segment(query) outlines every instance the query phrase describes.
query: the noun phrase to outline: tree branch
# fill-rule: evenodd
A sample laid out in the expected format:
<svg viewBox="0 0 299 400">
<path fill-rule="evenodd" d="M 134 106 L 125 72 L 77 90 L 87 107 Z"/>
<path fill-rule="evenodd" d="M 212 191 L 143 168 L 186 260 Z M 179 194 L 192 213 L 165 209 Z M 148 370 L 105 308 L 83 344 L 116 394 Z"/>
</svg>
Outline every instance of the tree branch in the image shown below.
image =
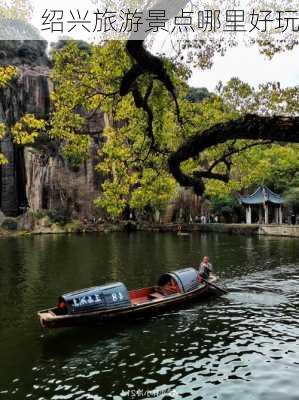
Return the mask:
<svg viewBox="0 0 299 400">
<path fill-rule="evenodd" d="M 182 123 L 178 102 L 174 85 L 168 73 L 165 68 L 162 60 L 158 57 L 153 55 L 145 49 L 143 40 L 128 40 L 126 46 L 127 51 L 130 56 L 135 62 L 131 69 L 123 76 L 119 92 L 122 97 L 129 93 L 139 77 L 144 74 L 147 73 L 151 74 L 163 84 L 171 95 L 175 103 L 177 119 L 181 125 Z"/>
<path fill-rule="evenodd" d="M 198 156 L 202 152 L 207 149 L 230 140 L 238 139 L 257 140 L 264 140 L 274 142 L 278 142 L 299 143 L 299 117 L 284 117 L 280 116 L 264 117 L 248 114 L 242 118 L 224 123 L 218 124 L 212 127 L 204 132 L 193 137 L 188 140 L 176 151 L 169 156 L 168 161 L 169 170 L 177 181 L 183 186 L 193 187 L 197 195 L 203 195 L 204 189 L 203 176 L 194 175 L 190 176 L 184 173 L 181 168 L 181 163 L 192 157 Z"/>
<path fill-rule="evenodd" d="M 228 157 L 230 157 L 235 154 L 238 154 L 253 147 L 255 147 L 261 145 L 265 145 L 270 144 L 273 142 L 269 140 L 267 141 L 262 141 L 251 143 L 240 148 L 239 149 L 232 147 L 232 149 L 226 152 L 219 158 L 214 161 L 209 167 L 207 171 L 211 172 L 219 163 L 224 162 L 224 163 L 227 162 Z"/>
</svg>

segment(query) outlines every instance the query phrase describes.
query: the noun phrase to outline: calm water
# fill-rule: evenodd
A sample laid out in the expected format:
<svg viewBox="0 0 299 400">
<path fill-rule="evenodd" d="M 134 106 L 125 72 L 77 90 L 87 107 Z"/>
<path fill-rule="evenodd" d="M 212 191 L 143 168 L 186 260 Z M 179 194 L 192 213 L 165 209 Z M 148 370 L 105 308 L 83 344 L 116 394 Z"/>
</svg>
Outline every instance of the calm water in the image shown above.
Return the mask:
<svg viewBox="0 0 299 400">
<path fill-rule="evenodd" d="M 47 236 L 0 240 L 0 399 L 94 399 L 149 398 L 170 399 L 174 397 L 190 399 L 299 400 L 299 258 L 298 239 L 245 237 L 195 234 L 190 237 L 178 237 L 172 234 L 137 233 L 128 235 L 120 234 L 76 236 Z M 36 310 L 55 304 L 58 295 L 68 291 L 116 280 L 124 281 L 130 288 L 151 285 L 161 272 L 197 263 L 204 254 L 210 254 L 217 273 L 231 292 L 223 297 L 128 324 L 114 324 L 110 326 L 46 332 L 41 331 L 35 315 Z"/>
</svg>

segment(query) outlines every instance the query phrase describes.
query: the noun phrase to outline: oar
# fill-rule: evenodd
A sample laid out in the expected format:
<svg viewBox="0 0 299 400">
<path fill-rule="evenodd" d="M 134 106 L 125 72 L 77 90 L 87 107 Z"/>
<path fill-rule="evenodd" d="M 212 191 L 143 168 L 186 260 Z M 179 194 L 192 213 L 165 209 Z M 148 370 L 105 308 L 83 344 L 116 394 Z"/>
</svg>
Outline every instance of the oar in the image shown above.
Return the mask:
<svg viewBox="0 0 299 400">
<path fill-rule="evenodd" d="M 202 277 L 201 277 L 204 282 L 209 285 L 226 294 L 228 293 L 228 291 L 219 287 L 212 283 L 211 283 L 207 280 Z"/>
</svg>

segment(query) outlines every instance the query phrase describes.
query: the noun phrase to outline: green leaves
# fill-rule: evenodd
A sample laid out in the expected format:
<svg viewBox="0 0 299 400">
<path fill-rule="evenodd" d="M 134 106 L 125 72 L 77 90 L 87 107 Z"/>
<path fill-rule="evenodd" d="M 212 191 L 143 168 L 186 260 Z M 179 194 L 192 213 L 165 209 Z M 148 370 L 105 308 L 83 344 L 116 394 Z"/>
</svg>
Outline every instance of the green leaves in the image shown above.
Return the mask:
<svg viewBox="0 0 299 400">
<path fill-rule="evenodd" d="M 0 122 L 0 139 L 1 141 L 4 137 L 6 132 L 6 125 L 4 123 Z"/>
<path fill-rule="evenodd" d="M 7 66 L 5 67 L 0 67 L 0 88 L 5 86 L 9 84 L 9 83 L 13 78 L 17 76 L 18 72 L 17 68 L 12 66 Z M 0 122 L 0 141 L 3 139 L 6 133 L 6 129 L 7 129 L 6 125 L 2 122 Z M 5 156 L 1 153 L 0 154 L 0 165 L 6 164 L 8 162 Z M 0 4 L 0 15 L 1 13 L 1 6 Z"/>
<path fill-rule="evenodd" d="M 131 207 L 139 210 L 143 210 L 147 207 L 151 207 L 154 209 L 162 210 L 170 201 L 174 196 L 177 188 L 177 184 L 171 176 L 165 172 L 160 173 L 150 168 L 146 168 L 148 169 L 144 169 L 142 175 L 139 180 L 140 187 L 133 191 L 130 203 Z"/>
<path fill-rule="evenodd" d="M 286 190 L 284 194 L 285 203 L 289 206 L 293 208 L 295 212 L 295 210 L 299 210 L 299 186 L 297 182 L 297 186 L 291 187 Z"/>
<path fill-rule="evenodd" d="M 138 134 L 138 125 L 136 120 L 132 117 L 132 125 L 128 119 L 128 125 L 120 129 L 111 128 L 106 128 L 104 132 L 105 136 L 105 141 L 99 155 L 101 160 L 96 169 L 106 176 L 105 182 L 101 186 L 102 191 L 99 197 L 96 201 L 96 205 L 105 209 L 108 213 L 114 217 L 120 217 L 127 206 L 140 210 L 149 207 L 162 210 L 173 196 L 177 186 L 175 181 L 168 173 L 161 157 L 150 155 L 146 158 L 148 148 L 144 146 L 145 138 Z"/>
<path fill-rule="evenodd" d="M 46 126 L 46 122 L 44 120 L 35 118 L 34 114 L 26 114 L 12 127 L 11 131 L 13 139 L 16 144 L 23 145 L 33 144 L 36 140 L 41 134 L 45 133 Z"/>
<path fill-rule="evenodd" d="M 92 141 L 91 137 L 87 135 L 71 135 L 68 139 L 62 146 L 62 152 L 65 158 L 68 159 L 72 166 L 79 167 L 82 162 L 87 160 L 90 154 L 90 148 Z"/>
<path fill-rule="evenodd" d="M 204 90 L 189 90 L 187 83 L 189 72 L 185 66 L 164 59 L 164 65 L 175 85 L 181 120 L 179 124 L 173 99 L 161 82 L 146 74 L 139 77 L 136 84 L 141 100 L 147 95 L 146 109 L 142 103 L 137 107 L 131 93 L 123 98 L 118 94 L 123 75 L 133 66 L 122 42 L 113 41 L 98 45 L 79 46 L 77 42 L 69 42 L 64 47 L 53 51 L 54 65 L 51 76 L 54 86 L 51 96 L 53 110 L 47 123 L 31 114 L 24 115 L 11 129 L 13 140 L 20 145 L 31 145 L 44 135 L 60 144 L 62 153 L 75 167 L 89 158 L 92 142 L 87 121 L 99 110 L 105 113 L 106 127 L 102 134 L 99 129 L 100 148 L 97 169 L 104 178 L 96 205 L 103 208 L 113 217 L 119 218 L 127 207 L 142 211 L 146 208 L 162 211 L 176 194 L 177 184 L 168 171 L 167 157 L 189 138 L 200 134 L 214 125 L 235 119 L 248 112 L 266 115 L 276 113 L 298 113 L 299 88 L 281 88 L 278 83 L 263 84 L 257 90 L 235 77 L 224 86 L 219 84 L 217 94 L 211 94 Z M 190 175 L 203 171 L 229 175 L 230 181 L 226 183 L 213 179 L 205 179 L 207 195 L 221 197 L 255 184 L 266 183 L 284 191 L 291 172 L 298 170 L 297 146 L 258 144 L 251 148 L 249 140 L 235 140 L 210 148 L 182 164 L 182 169 Z M 18 73 L 14 68 L 0 68 L 0 86 L 7 84 Z M 6 127 L 0 124 L 0 139 L 5 135 Z M 0 163 L 6 161 L 0 158 Z"/>
</svg>

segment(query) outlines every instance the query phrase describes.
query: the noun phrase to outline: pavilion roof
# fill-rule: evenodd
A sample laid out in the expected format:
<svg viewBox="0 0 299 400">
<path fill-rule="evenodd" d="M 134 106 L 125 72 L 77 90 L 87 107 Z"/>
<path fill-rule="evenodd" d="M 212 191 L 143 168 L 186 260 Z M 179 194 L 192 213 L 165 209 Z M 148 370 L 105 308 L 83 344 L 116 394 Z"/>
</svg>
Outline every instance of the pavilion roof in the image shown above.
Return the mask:
<svg viewBox="0 0 299 400">
<path fill-rule="evenodd" d="M 241 204 L 246 204 L 250 205 L 259 204 L 263 204 L 267 202 L 275 204 L 282 204 L 284 203 L 284 199 L 279 195 L 273 192 L 268 188 L 265 186 L 259 186 L 254 193 L 250 195 L 244 196 L 239 195 L 239 200 Z"/>
</svg>

